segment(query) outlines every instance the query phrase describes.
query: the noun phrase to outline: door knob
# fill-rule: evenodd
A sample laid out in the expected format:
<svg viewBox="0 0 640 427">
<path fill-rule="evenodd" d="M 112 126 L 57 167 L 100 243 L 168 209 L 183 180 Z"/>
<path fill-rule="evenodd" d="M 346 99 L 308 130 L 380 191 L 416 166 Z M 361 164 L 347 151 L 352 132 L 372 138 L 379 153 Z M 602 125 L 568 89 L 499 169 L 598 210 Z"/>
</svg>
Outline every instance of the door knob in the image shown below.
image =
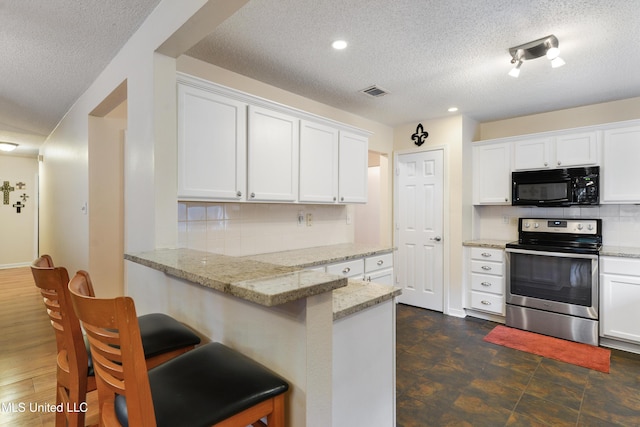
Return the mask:
<svg viewBox="0 0 640 427">
<path fill-rule="evenodd" d="M 434 240 L 434 241 L 438 242 L 442 240 L 440 236 L 437 236 L 433 238 L 430 238 L 430 240 Z"/>
</svg>

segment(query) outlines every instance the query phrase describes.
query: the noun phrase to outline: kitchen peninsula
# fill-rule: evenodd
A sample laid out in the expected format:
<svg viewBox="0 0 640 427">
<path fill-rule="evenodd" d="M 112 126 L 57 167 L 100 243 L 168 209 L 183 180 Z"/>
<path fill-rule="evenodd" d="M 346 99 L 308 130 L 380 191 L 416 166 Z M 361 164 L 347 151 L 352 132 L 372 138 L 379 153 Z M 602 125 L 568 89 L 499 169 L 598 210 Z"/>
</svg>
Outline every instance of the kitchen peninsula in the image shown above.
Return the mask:
<svg viewBox="0 0 640 427">
<path fill-rule="evenodd" d="M 176 317 L 200 332 L 207 339 L 223 342 L 262 363 L 287 379 L 291 386 L 287 399 L 287 425 L 303 426 L 324 425 L 352 425 L 366 421 L 365 425 L 393 425 L 395 420 L 395 297 L 401 292 L 398 288 L 304 269 L 338 261 L 393 253 L 391 248 L 350 245 L 338 245 L 297 251 L 242 257 L 234 257 L 186 249 L 163 249 L 142 253 L 125 255 L 129 278 L 127 293 L 135 299 L 139 314 L 161 311 Z"/>
</svg>

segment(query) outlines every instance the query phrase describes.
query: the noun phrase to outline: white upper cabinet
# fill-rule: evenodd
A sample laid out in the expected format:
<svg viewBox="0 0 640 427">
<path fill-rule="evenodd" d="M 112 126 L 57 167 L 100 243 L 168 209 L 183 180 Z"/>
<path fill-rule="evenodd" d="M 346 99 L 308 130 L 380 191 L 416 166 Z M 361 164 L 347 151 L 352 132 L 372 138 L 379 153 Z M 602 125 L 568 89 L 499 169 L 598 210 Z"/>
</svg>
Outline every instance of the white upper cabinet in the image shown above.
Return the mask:
<svg viewBox="0 0 640 427">
<path fill-rule="evenodd" d="M 249 105 L 248 156 L 248 200 L 261 201 L 278 201 L 292 202 L 297 199 L 298 185 L 299 118 L 260 107 Z"/>
<path fill-rule="evenodd" d="M 339 132 L 336 128 L 309 121 L 302 120 L 300 124 L 300 159 L 299 202 L 336 203 L 338 196 L 338 171 L 339 149 Z"/>
<path fill-rule="evenodd" d="M 534 139 L 530 139 L 515 141 L 514 144 L 514 170 L 541 169 L 552 167 L 551 164 L 552 138 L 536 138 Z"/>
<path fill-rule="evenodd" d="M 473 146 L 473 190 L 474 204 L 478 205 L 485 204 L 510 204 L 511 198 L 511 183 L 510 144 L 506 143 L 497 143 L 493 144 Z"/>
<path fill-rule="evenodd" d="M 368 168 L 368 138 L 344 131 L 340 131 L 339 136 L 339 187 L 338 198 L 340 203 L 367 203 Z"/>
<path fill-rule="evenodd" d="M 561 168 L 568 167 L 597 165 L 599 156 L 598 155 L 598 136 L 599 132 L 594 131 L 575 133 L 557 136 L 555 142 L 555 166 Z"/>
<path fill-rule="evenodd" d="M 590 166 L 598 164 L 598 131 L 589 131 L 580 133 L 560 134 L 556 136 L 518 140 L 514 142 L 514 170 L 523 170 L 585 166 Z"/>
<path fill-rule="evenodd" d="M 201 199 L 238 200 L 243 197 L 246 190 L 246 116 L 247 104 L 223 97 L 201 89 L 178 85 L 178 197 L 182 199 Z"/>
<path fill-rule="evenodd" d="M 638 164 L 640 157 L 640 126 L 605 130 L 603 137 L 603 161 L 601 173 L 601 185 L 602 191 L 600 203 L 640 203 L 640 168 Z"/>
</svg>

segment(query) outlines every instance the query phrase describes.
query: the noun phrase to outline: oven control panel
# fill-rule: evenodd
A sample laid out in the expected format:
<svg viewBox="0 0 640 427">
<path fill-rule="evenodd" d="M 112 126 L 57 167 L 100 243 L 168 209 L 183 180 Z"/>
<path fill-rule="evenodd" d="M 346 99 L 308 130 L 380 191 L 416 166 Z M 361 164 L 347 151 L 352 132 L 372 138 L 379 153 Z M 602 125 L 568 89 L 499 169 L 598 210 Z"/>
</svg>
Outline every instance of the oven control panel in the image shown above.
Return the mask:
<svg viewBox="0 0 640 427">
<path fill-rule="evenodd" d="M 520 231 L 529 232 L 558 233 L 587 234 L 598 234 L 598 219 L 559 219 L 537 218 L 521 218 L 520 223 Z"/>
</svg>

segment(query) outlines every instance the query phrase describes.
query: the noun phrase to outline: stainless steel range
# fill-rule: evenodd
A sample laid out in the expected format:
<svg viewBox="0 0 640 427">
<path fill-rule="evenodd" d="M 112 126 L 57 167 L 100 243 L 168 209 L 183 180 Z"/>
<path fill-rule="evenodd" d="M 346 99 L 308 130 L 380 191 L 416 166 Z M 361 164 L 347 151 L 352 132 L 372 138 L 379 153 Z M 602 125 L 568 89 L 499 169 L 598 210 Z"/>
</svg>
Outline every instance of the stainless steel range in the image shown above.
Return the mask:
<svg viewBox="0 0 640 427">
<path fill-rule="evenodd" d="M 598 259 L 602 241 L 601 219 L 557 219 L 519 218 L 519 240 L 506 245 L 506 272 L 507 284 L 506 325 L 513 327 L 561 338 L 598 346 Z"/>
</svg>

